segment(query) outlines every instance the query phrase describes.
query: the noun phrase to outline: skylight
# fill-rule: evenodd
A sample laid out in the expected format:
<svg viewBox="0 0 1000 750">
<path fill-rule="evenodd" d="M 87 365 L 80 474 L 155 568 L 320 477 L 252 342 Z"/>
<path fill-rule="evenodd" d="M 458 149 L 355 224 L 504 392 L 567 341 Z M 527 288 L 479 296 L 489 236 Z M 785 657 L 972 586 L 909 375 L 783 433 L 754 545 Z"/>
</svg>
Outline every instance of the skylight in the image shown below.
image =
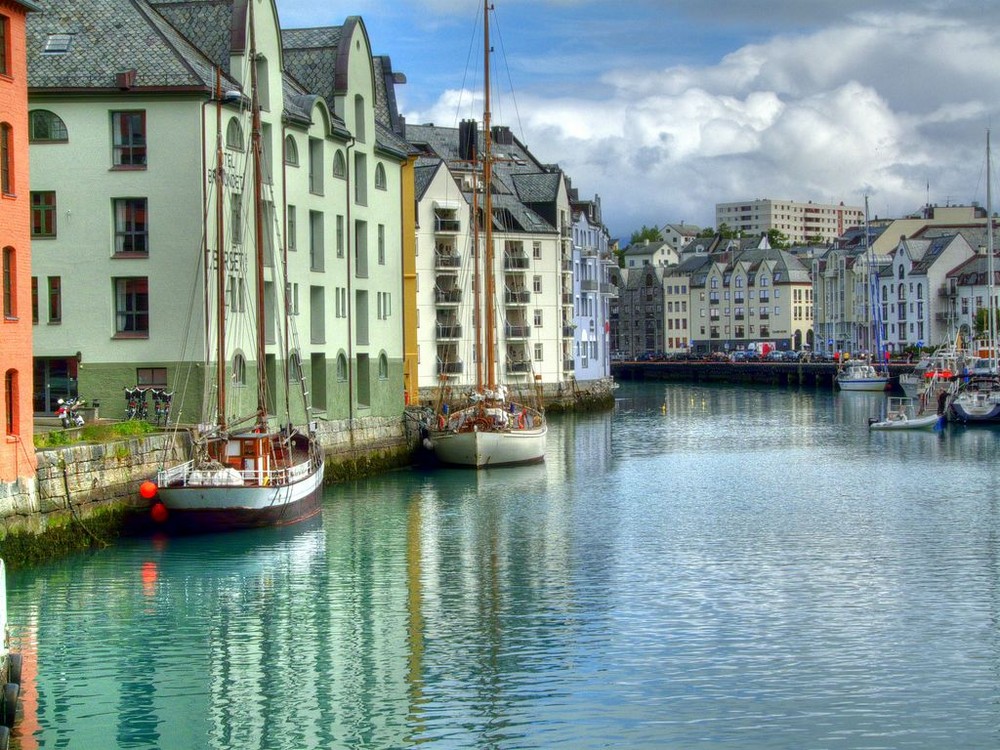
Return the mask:
<svg viewBox="0 0 1000 750">
<path fill-rule="evenodd" d="M 72 34 L 53 33 L 48 35 L 43 54 L 63 54 L 68 52 L 73 36 Z"/>
</svg>

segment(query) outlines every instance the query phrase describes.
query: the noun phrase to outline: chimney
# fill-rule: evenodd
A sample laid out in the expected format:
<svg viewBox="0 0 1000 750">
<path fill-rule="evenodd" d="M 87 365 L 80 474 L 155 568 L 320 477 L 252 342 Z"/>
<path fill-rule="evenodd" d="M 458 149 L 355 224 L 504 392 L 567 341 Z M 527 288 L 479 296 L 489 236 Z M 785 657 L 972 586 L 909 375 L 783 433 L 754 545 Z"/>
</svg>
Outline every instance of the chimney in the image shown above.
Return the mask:
<svg viewBox="0 0 1000 750">
<path fill-rule="evenodd" d="M 135 68 L 130 70 L 117 72 L 115 78 L 116 86 L 122 90 L 129 90 L 135 85 L 136 72 Z"/>
<path fill-rule="evenodd" d="M 468 120 L 462 120 L 459 124 L 459 159 L 467 161 L 475 161 L 476 157 L 478 136 L 477 127 L 477 122 L 472 119 Z"/>
</svg>

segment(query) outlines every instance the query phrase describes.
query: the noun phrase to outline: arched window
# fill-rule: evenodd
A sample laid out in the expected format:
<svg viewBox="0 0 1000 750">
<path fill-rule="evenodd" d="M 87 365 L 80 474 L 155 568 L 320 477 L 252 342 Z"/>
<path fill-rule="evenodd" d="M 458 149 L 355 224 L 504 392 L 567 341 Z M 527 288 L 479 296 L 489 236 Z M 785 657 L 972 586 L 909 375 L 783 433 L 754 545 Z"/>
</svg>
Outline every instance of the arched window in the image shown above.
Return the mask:
<svg viewBox="0 0 1000 750">
<path fill-rule="evenodd" d="M 292 135 L 287 135 L 285 141 L 285 147 L 284 160 L 286 165 L 293 166 L 298 166 L 299 162 L 298 151 L 295 139 Z"/>
<path fill-rule="evenodd" d="M 236 386 L 246 386 L 246 364 L 244 356 L 238 353 L 234 356 L 232 377 L 233 381 Z"/>
<path fill-rule="evenodd" d="M 761 275 L 759 281 L 759 286 L 764 287 L 768 286 L 768 277 L 764 275 Z"/>
<path fill-rule="evenodd" d="M 379 354 L 378 369 L 378 376 L 380 380 L 388 380 L 388 363 L 386 354 L 383 352 Z"/>
<path fill-rule="evenodd" d="M 269 92 L 268 63 L 267 59 L 262 55 L 258 54 L 255 63 L 256 67 L 257 89 L 257 95 L 260 108 L 266 111 L 269 109 Z"/>
<path fill-rule="evenodd" d="M 46 142 L 68 142 L 68 131 L 62 119 L 52 112 L 47 110 L 34 110 L 29 113 L 29 141 L 33 143 Z"/>
<path fill-rule="evenodd" d="M 16 319 L 17 314 L 16 305 L 16 255 L 13 247 L 9 246 L 3 248 L 2 255 L 3 311 L 4 318 L 9 320 Z"/>
<path fill-rule="evenodd" d="M 923 299 L 922 284 L 918 282 L 916 290 L 917 297 L 918 301 Z"/>
<path fill-rule="evenodd" d="M 337 178 L 346 179 L 346 161 L 343 152 L 338 149 L 335 153 L 333 161 L 333 176 Z"/>
<path fill-rule="evenodd" d="M 16 369 L 8 369 L 5 374 L 4 402 L 5 404 L 5 430 L 7 435 L 15 435 L 19 433 L 18 390 L 18 374 Z"/>
<path fill-rule="evenodd" d="M 387 188 L 386 173 L 383 165 L 381 162 L 377 164 L 375 172 L 375 189 L 386 190 Z"/>
<path fill-rule="evenodd" d="M 238 119 L 234 117 L 228 121 L 226 136 L 226 144 L 227 148 L 239 151 L 244 150 L 244 139 L 242 127 Z"/>
<path fill-rule="evenodd" d="M 366 117 L 365 102 L 363 97 L 359 94 L 355 96 L 354 104 L 355 126 L 355 138 L 360 143 L 366 143 Z"/>
<path fill-rule="evenodd" d="M 0 192 L 10 195 L 14 193 L 13 176 L 13 143 L 12 128 L 9 123 L 4 122 L 0 124 Z"/>
<path fill-rule="evenodd" d="M 903 281 L 904 277 L 904 269 L 902 264 L 898 268 L 898 279 Z"/>
<path fill-rule="evenodd" d="M 336 373 L 337 380 L 341 382 L 347 382 L 347 361 L 343 352 L 339 352 L 337 356 Z"/>
</svg>

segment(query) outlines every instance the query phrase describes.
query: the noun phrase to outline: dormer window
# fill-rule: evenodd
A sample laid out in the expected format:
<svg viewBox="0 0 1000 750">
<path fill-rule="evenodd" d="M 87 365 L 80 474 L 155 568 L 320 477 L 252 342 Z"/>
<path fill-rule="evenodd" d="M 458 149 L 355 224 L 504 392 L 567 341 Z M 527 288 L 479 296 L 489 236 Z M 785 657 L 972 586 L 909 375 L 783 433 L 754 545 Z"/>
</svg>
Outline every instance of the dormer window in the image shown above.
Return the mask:
<svg viewBox="0 0 1000 750">
<path fill-rule="evenodd" d="M 54 54 L 64 54 L 68 52 L 73 38 L 73 34 L 58 33 L 54 33 L 48 35 L 42 54 L 56 55 Z"/>
</svg>

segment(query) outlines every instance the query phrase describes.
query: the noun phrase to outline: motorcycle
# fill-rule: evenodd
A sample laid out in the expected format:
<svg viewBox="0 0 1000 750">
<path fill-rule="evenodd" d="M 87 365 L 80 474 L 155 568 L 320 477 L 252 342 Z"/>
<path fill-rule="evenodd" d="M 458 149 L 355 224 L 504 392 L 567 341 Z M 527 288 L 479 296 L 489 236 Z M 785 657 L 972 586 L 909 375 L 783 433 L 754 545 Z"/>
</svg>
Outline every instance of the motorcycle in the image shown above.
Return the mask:
<svg viewBox="0 0 1000 750">
<path fill-rule="evenodd" d="M 78 411 L 85 405 L 85 401 L 80 397 L 65 399 L 58 399 L 58 407 L 56 414 L 64 428 L 68 428 L 72 426 L 79 427 L 84 425 L 84 418 Z"/>
</svg>

